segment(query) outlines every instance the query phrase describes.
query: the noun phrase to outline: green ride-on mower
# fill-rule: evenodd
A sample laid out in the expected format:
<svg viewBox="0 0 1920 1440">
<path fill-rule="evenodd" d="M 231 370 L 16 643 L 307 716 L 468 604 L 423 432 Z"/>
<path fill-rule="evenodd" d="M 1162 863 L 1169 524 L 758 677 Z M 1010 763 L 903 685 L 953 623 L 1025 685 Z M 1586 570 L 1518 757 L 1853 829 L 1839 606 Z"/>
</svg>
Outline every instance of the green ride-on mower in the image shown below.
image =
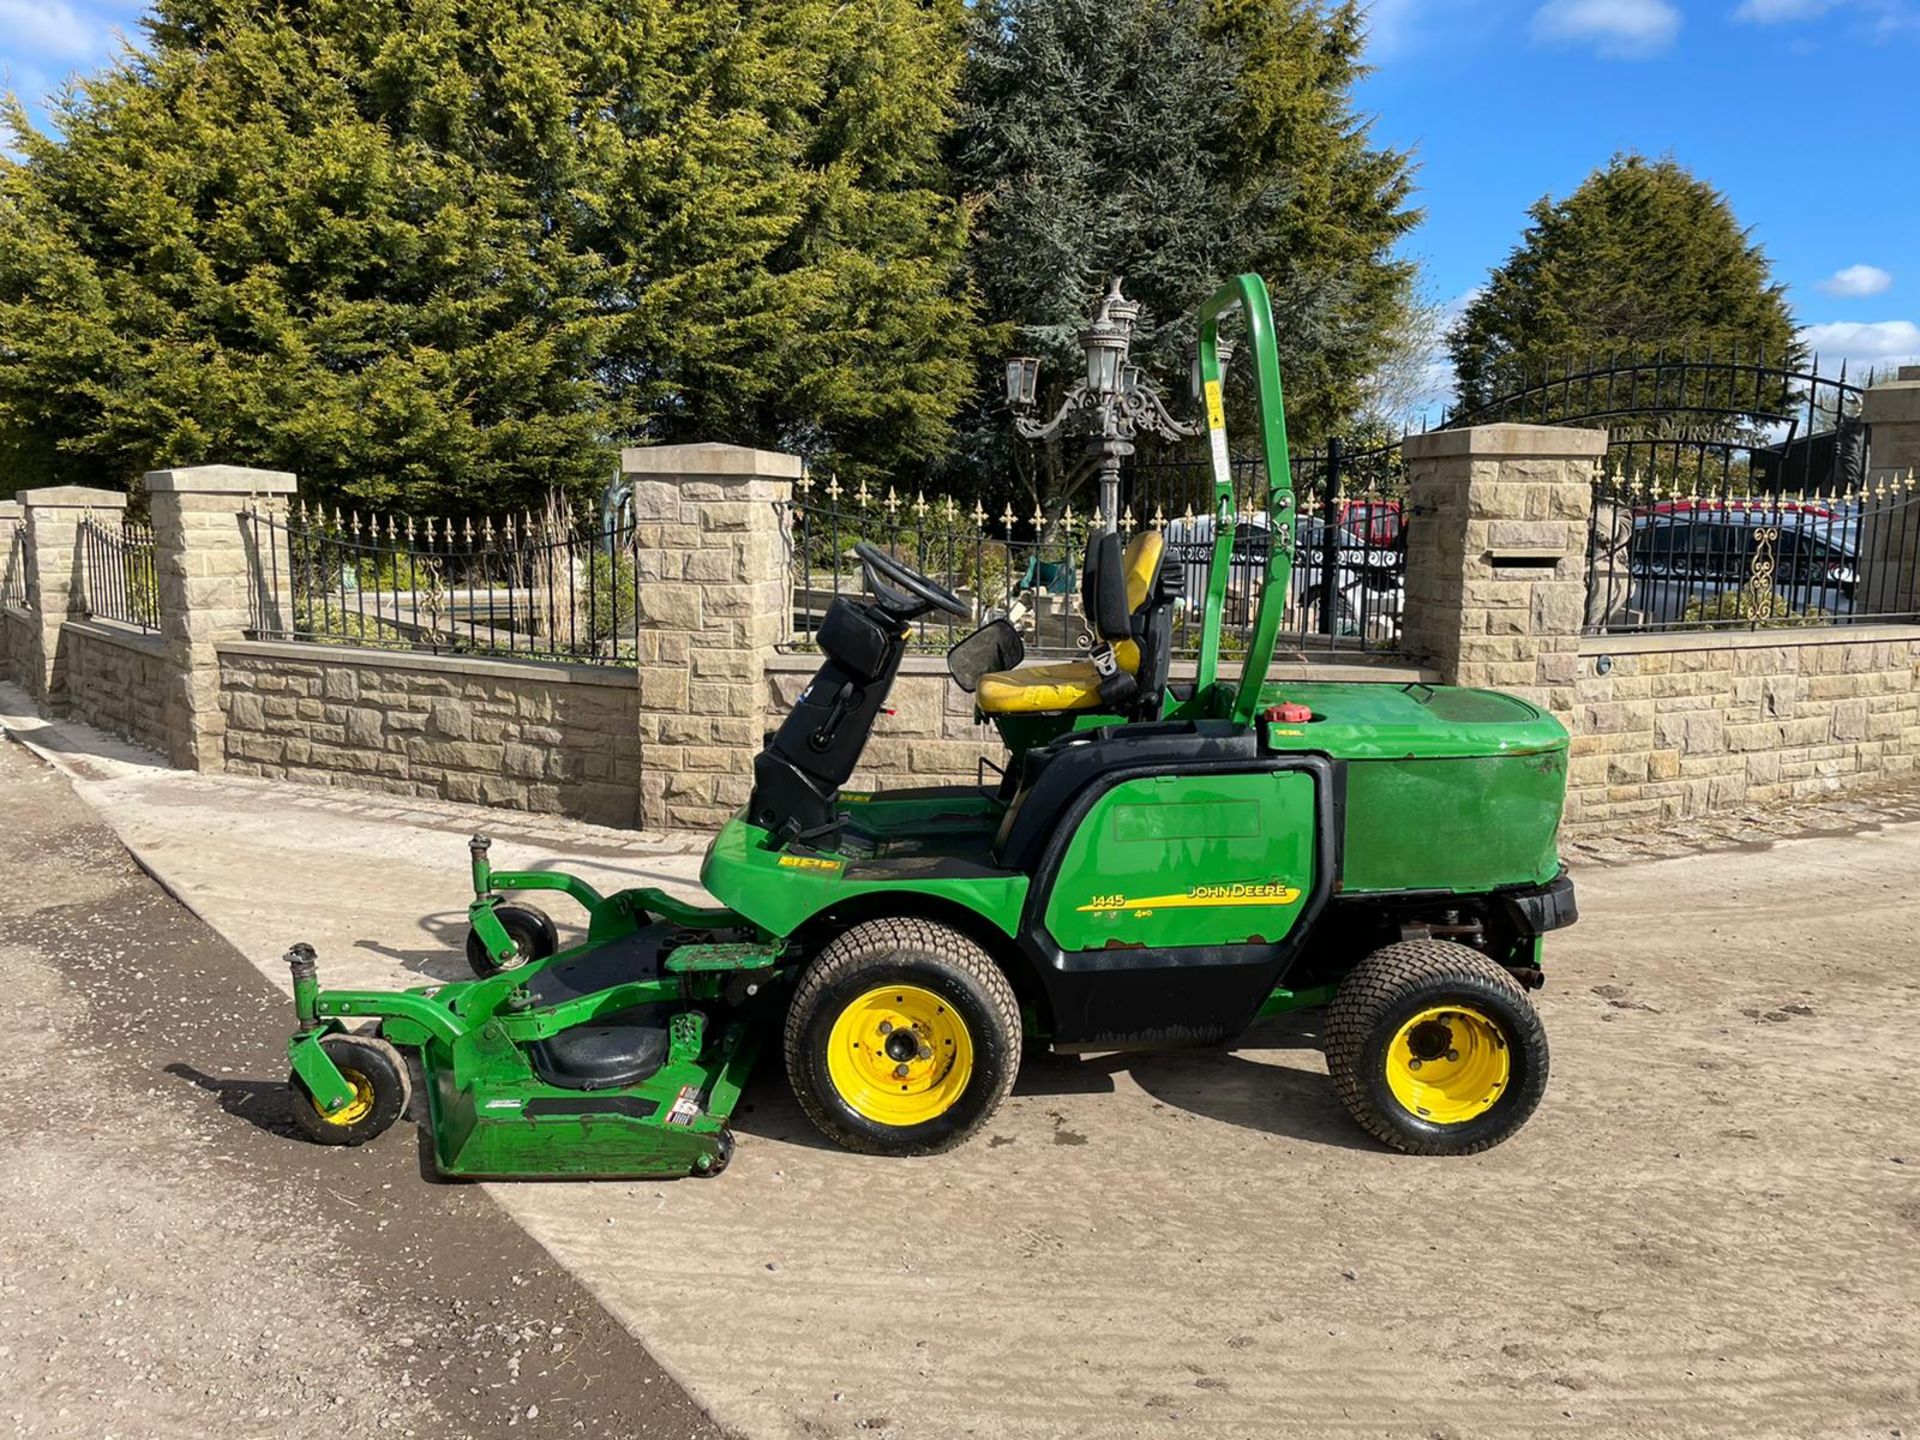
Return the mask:
<svg viewBox="0 0 1920 1440">
<path fill-rule="evenodd" d="M 762 1043 L 777 1037 L 798 1102 L 821 1132 L 848 1149 L 893 1156 L 940 1152 L 978 1131 L 1009 1093 L 1025 1046 L 1075 1053 L 1230 1043 L 1260 1017 L 1325 1006 L 1321 1031 L 1334 1090 L 1359 1125 L 1411 1154 L 1470 1154 L 1513 1135 L 1538 1105 L 1548 1076 L 1547 1040 L 1526 992 L 1540 985 L 1543 935 L 1576 919 L 1572 890 L 1556 852 L 1569 741 L 1556 721 L 1516 697 L 1422 684 L 1265 682 L 1291 584 L 1292 493 L 1272 321 L 1262 281 L 1242 275 L 1199 312 L 1201 377 L 1213 454 L 1216 526 L 1196 678 L 1168 684 L 1168 568 L 1159 536 L 1090 545 L 1083 580 L 1092 654 L 1068 665 L 1024 666 L 1012 628 L 990 624 L 954 649 L 950 667 L 1008 739 L 1013 760 L 1001 786 L 846 793 L 919 617 L 968 605 L 890 554 L 860 546 L 870 598 L 837 597 L 819 626 L 820 670 L 756 760 L 750 801 L 710 843 L 701 876 L 711 907 L 641 888 L 604 896 L 570 875 L 494 871 L 475 841 L 470 980 L 396 992 L 321 989 L 311 948 L 294 947 L 293 1115 L 314 1140 L 353 1145 L 380 1133 L 409 1107 L 408 1048 L 418 1051 L 438 1172 L 453 1177 L 657 1177 L 716 1174 L 731 1159 L 730 1115 Z M 1221 624 L 1234 527 L 1217 328 L 1237 311 L 1249 341 L 1273 541 L 1247 656 L 1238 679 L 1221 674 Z M 509 892 L 561 890 L 587 909 L 587 939 L 563 950 L 539 911 L 503 903 Z"/>
</svg>

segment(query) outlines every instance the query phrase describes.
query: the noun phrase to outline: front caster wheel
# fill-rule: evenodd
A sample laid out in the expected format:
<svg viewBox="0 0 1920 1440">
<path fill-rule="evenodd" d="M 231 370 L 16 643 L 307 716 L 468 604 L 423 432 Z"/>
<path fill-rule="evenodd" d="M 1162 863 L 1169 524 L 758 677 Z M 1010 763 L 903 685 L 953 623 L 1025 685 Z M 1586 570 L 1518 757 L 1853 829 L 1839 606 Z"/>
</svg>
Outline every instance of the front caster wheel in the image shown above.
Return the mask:
<svg viewBox="0 0 1920 1440">
<path fill-rule="evenodd" d="M 1021 1021 L 1015 997 L 1005 975 L 983 949 L 957 930 L 928 920 L 895 918 L 858 924 L 827 945 L 806 969 L 788 1011 L 784 1050 L 789 1078 L 803 1110 L 823 1134 L 849 1150 L 878 1155 L 925 1155 L 959 1145 L 985 1123 L 1010 1091 L 1021 1054 Z"/>
<path fill-rule="evenodd" d="M 1366 957 L 1343 981 L 1329 1010 L 1325 1033 L 1328 1069 L 1342 1101 L 1355 1120 L 1377 1138 L 1398 1150 L 1421 1155 L 1470 1154 L 1495 1146 L 1518 1130 L 1539 1104 L 1550 1072 L 1545 1028 L 1523 990 L 1505 970 L 1479 951 L 1450 941 L 1420 940 L 1388 945 Z"/>
<path fill-rule="evenodd" d="M 711 1157 L 702 1157 L 707 1162 L 704 1166 L 697 1164 L 691 1173 L 695 1178 L 713 1178 L 728 1168 L 734 1153 L 735 1143 L 731 1129 L 723 1129 L 716 1135 L 714 1151 Z"/>
<path fill-rule="evenodd" d="M 489 978 L 554 954 L 558 948 L 557 928 L 549 916 L 532 906 L 499 905 L 492 911 L 516 947 L 511 959 L 501 960 L 492 955 L 477 931 L 470 928 L 466 941 L 466 954 L 471 968 L 481 979 Z"/>
<path fill-rule="evenodd" d="M 290 1108 L 294 1124 L 307 1138 L 319 1144 L 357 1146 L 379 1136 L 407 1111 L 410 1100 L 410 1078 L 405 1062 L 392 1044 L 371 1036 L 336 1034 L 324 1037 L 319 1043 L 353 1089 L 353 1097 L 342 1110 L 330 1116 L 323 1112 L 297 1073 L 289 1074 Z"/>
</svg>

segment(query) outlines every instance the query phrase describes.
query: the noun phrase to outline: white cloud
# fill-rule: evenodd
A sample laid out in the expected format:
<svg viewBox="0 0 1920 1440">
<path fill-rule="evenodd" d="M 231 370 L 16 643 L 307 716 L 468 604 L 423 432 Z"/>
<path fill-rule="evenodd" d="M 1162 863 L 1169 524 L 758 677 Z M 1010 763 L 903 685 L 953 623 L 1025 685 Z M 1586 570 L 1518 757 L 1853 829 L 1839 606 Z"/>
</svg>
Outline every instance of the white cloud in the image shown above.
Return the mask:
<svg viewBox="0 0 1920 1440">
<path fill-rule="evenodd" d="M 1799 339 L 1812 352 L 1818 355 L 1821 374 L 1837 375 L 1843 360 L 1851 378 L 1870 368 L 1886 371 L 1899 363 L 1920 360 L 1920 325 L 1909 320 L 1875 322 L 1838 322 L 1810 325 L 1800 330 Z"/>
<path fill-rule="evenodd" d="M 1893 286 L 1893 276 L 1888 272 L 1872 265 L 1857 264 L 1843 268 L 1816 286 L 1825 294 L 1839 298 L 1864 298 L 1883 294 Z"/>
<path fill-rule="evenodd" d="M 1735 20 L 1759 24 L 1774 24 L 1818 17 L 1833 7 L 1837 0 L 1743 0 L 1735 12 Z"/>
<path fill-rule="evenodd" d="M 1545 43 L 1592 43 L 1603 58 L 1634 59 L 1653 57 L 1671 47 L 1683 23 L 1679 10 L 1667 0 L 1550 0 L 1535 13 L 1531 26 L 1534 40 Z"/>
<path fill-rule="evenodd" d="M 63 0 L 0 0 L 0 34 L 7 35 L 9 48 L 23 53 L 54 57 L 77 57 L 90 55 L 103 47 L 104 27 L 83 16 Z"/>
</svg>

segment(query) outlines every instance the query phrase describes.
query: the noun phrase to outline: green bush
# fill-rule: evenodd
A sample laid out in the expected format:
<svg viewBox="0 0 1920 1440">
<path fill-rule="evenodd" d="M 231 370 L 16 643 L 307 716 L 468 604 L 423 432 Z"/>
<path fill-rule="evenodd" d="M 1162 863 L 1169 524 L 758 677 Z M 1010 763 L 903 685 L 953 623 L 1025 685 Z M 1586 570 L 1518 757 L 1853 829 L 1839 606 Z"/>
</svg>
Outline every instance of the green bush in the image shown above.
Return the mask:
<svg viewBox="0 0 1920 1440">
<path fill-rule="evenodd" d="M 1817 607 L 1795 611 L 1784 597 L 1772 591 L 1756 592 L 1750 589 L 1740 589 L 1709 598 L 1698 598 L 1688 602 L 1682 613 L 1682 626 L 1690 628 L 1722 628 L 1740 623 L 1763 629 L 1790 628 L 1822 624 L 1831 619 L 1830 613 Z"/>
</svg>

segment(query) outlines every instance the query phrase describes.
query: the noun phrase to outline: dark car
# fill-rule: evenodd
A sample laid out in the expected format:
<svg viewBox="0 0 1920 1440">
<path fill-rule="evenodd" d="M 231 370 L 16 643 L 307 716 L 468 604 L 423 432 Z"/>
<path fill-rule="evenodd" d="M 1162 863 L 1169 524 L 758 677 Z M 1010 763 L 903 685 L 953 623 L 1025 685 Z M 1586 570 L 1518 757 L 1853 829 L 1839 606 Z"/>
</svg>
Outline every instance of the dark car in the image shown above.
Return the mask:
<svg viewBox="0 0 1920 1440">
<path fill-rule="evenodd" d="M 1727 597 L 1761 588 L 1771 589 L 1778 614 L 1839 616 L 1851 614 L 1859 572 L 1857 520 L 1842 509 L 1731 507 L 1661 509 L 1636 514 L 1626 560 L 1626 585 L 1615 606 L 1642 615 L 1648 623 L 1669 624 L 1698 619 L 1729 618 Z"/>
</svg>

